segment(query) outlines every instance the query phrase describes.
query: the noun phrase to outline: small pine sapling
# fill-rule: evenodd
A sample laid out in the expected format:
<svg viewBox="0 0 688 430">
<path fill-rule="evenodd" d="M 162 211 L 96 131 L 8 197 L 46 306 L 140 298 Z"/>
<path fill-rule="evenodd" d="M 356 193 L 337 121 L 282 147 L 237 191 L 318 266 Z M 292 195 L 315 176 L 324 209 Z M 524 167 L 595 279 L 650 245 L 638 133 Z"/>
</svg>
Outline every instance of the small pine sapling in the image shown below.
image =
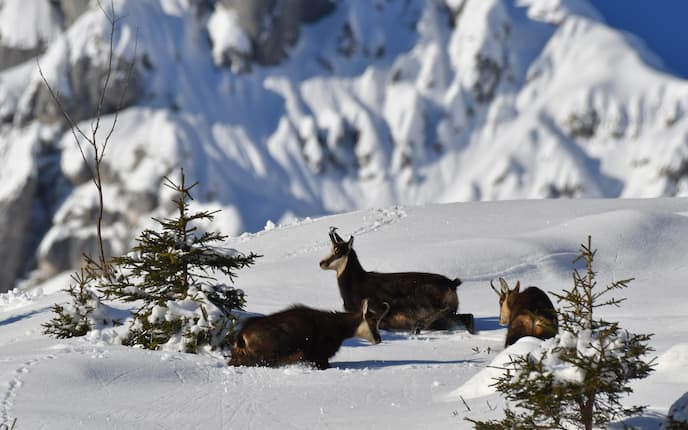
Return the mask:
<svg viewBox="0 0 688 430">
<path fill-rule="evenodd" d="M 596 275 L 592 265 L 596 250 L 592 250 L 590 236 L 586 245 L 582 243 L 579 256 L 574 261 L 586 261 L 586 272 L 582 275 L 575 269 L 573 273 L 573 288 L 554 295 L 562 305 L 560 312 L 560 334 L 544 342 L 539 353 L 535 351 L 524 356 L 512 357 L 503 374 L 493 384 L 515 408 L 507 406 L 503 420 L 482 422 L 467 418 L 479 430 L 518 429 L 559 429 L 604 427 L 615 419 L 641 413 L 644 406 L 623 407 L 620 397 L 631 393 L 630 380 L 645 378 L 653 369 L 653 360 L 646 362 L 642 358 L 653 349 L 647 345 L 651 334 L 633 334 L 621 329 L 618 323 L 594 318 L 595 309 L 608 306 L 618 306 L 626 299 L 608 298 L 610 292 L 627 287 L 631 279 L 617 281 L 601 289 L 597 288 Z"/>
<path fill-rule="evenodd" d="M 101 268 L 92 259 L 85 257 L 86 265 L 78 272 L 71 275 L 74 284 L 70 285 L 67 291 L 71 297 L 72 302 L 64 305 L 58 304 L 53 305 L 52 310 L 56 313 L 55 317 L 42 325 L 44 334 L 58 338 L 67 338 L 83 336 L 93 329 L 116 325 L 120 322 L 107 316 L 107 311 L 101 301 L 97 291 L 97 283 L 103 281 Z"/>
<path fill-rule="evenodd" d="M 222 241 L 227 237 L 216 232 L 204 232 L 200 235 L 193 223 L 200 220 L 212 220 L 214 212 L 205 211 L 189 213 L 189 200 L 193 199 L 190 192 L 197 183 L 186 186 L 183 169 L 179 186 L 166 177 L 166 186 L 179 194 L 174 200 L 179 215 L 175 218 L 154 219 L 161 227 L 161 232 L 148 229 L 141 233 L 133 250 L 129 255 L 113 258 L 113 266 L 118 269 L 114 279 L 103 292 L 106 298 L 112 298 L 125 302 L 141 302 L 140 306 L 133 314 L 133 319 L 123 343 L 148 349 L 175 348 L 185 352 L 197 352 L 199 347 L 206 346 L 215 349 L 228 346 L 237 321 L 232 311 L 242 309 L 245 301 L 243 292 L 230 286 L 216 283 L 212 274 L 218 271 L 234 280 L 236 270 L 252 265 L 259 256 L 253 253 L 246 255 L 211 245 Z"/>
</svg>

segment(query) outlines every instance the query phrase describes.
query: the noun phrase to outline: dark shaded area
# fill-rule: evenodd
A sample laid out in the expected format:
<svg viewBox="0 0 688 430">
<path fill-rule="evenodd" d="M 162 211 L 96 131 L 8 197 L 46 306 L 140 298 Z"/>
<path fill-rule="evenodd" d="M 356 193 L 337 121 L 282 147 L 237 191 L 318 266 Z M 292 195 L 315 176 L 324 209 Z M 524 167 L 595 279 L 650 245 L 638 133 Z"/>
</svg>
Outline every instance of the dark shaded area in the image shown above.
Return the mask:
<svg viewBox="0 0 688 430">
<path fill-rule="evenodd" d="M 43 313 L 50 309 L 50 307 L 46 307 L 39 309 L 25 313 L 13 316 L 9 318 L 0 321 L 0 327 L 6 326 L 20 321 L 31 317 L 35 315 Z"/>
<path fill-rule="evenodd" d="M 446 361 L 438 360 L 360 360 L 362 361 L 339 362 L 330 363 L 332 368 L 344 369 L 373 369 L 399 366 L 418 365 L 426 365 L 430 366 L 437 365 L 443 365 L 466 364 L 473 363 L 478 364 L 483 362 L 472 360 L 450 360 Z"/>
<path fill-rule="evenodd" d="M 481 318 L 475 318 L 475 328 L 477 332 L 484 331 L 490 331 L 497 330 L 505 328 L 499 324 L 499 317 L 483 317 Z"/>
<path fill-rule="evenodd" d="M 252 60 L 263 65 L 276 65 L 287 56 L 287 49 L 296 43 L 299 37 L 301 23 L 312 23 L 331 13 L 336 8 L 336 3 L 331 0 L 221 0 L 220 2 L 237 13 L 240 25 L 251 41 L 253 54 Z"/>
</svg>

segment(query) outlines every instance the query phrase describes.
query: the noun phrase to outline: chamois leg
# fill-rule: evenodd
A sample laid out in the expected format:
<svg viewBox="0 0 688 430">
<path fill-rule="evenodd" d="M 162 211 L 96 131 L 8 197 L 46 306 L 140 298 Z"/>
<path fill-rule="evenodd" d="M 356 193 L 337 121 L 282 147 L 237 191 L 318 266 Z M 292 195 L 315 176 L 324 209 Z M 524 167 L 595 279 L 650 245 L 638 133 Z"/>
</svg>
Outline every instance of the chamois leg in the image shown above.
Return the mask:
<svg viewBox="0 0 688 430">
<path fill-rule="evenodd" d="M 436 323 L 438 323 L 445 319 L 445 314 L 449 313 L 449 309 L 450 308 L 446 307 L 432 313 L 425 317 L 416 321 L 415 328 L 415 333 L 419 334 L 421 329 L 426 330 L 431 328 Z"/>
<path fill-rule="evenodd" d="M 382 319 L 380 325 L 380 329 L 389 330 L 415 330 L 417 321 L 412 319 L 406 314 L 401 312 L 396 312 L 392 311 L 386 318 Z"/>
<path fill-rule="evenodd" d="M 313 361 L 313 362 L 317 369 L 321 370 L 325 370 L 329 368 L 330 367 L 328 358 L 318 358 Z"/>
<path fill-rule="evenodd" d="M 288 365 L 297 363 L 305 361 L 304 353 L 301 351 L 295 351 L 283 357 L 271 359 L 270 362 L 269 367 L 280 367 L 284 365 Z"/>
<path fill-rule="evenodd" d="M 464 328 L 471 334 L 475 334 L 474 318 L 473 314 L 448 314 L 437 320 L 432 323 L 429 328 L 431 330 L 454 330 Z"/>
<path fill-rule="evenodd" d="M 457 314 L 453 317 L 466 327 L 467 331 L 471 334 L 475 334 L 475 328 L 474 315 L 469 313 L 465 313 L 467 314 Z"/>
</svg>

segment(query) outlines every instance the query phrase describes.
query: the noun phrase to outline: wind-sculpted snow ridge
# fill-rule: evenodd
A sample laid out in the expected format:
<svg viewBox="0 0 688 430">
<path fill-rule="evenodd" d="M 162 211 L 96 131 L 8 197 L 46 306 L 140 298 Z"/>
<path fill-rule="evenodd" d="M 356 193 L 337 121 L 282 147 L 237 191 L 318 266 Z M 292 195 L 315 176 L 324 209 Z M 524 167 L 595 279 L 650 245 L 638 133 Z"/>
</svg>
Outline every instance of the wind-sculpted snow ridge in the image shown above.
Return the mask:
<svg viewBox="0 0 688 430">
<path fill-rule="evenodd" d="M 269 220 L 279 226 L 296 219 L 354 210 L 441 202 L 562 197 L 648 197 L 685 195 L 688 189 L 685 145 L 688 84 L 664 72 L 660 62 L 636 37 L 609 28 L 586 0 L 471 1 L 443 0 L 380 1 L 178 2 L 167 0 L 115 0 L 119 21 L 114 37 L 113 88 L 106 96 L 101 131 L 108 130 L 129 62 L 134 61 L 132 80 L 104 163 L 106 202 L 106 248 L 115 254 L 124 252 L 151 216 L 163 216 L 170 208 L 161 177 L 176 174 L 181 166 L 198 184 L 195 201 L 225 210 L 218 221 L 230 235 L 261 231 Z M 22 260 L 33 260 L 0 283 L 0 291 L 38 266 L 41 279 L 79 265 L 82 251 L 94 250 L 94 222 L 97 200 L 80 154 L 38 72 L 36 60 L 82 129 L 90 130 L 106 63 L 108 27 L 103 9 L 75 0 L 23 9 L 15 0 L 0 5 L 1 44 L 31 47 L 30 59 L 0 72 L 0 139 L 13 149 L 21 141 L 38 169 L 23 170 L 12 177 L 12 184 L 24 184 L 22 205 L 12 205 L 2 187 L 0 207 L 26 208 L 33 201 L 34 216 L 4 216 L 13 222 L 0 232 L 4 241 L 11 230 L 31 239 L 20 252 Z M 3 166 L 20 166 L 15 150 L 0 151 Z"/>
</svg>

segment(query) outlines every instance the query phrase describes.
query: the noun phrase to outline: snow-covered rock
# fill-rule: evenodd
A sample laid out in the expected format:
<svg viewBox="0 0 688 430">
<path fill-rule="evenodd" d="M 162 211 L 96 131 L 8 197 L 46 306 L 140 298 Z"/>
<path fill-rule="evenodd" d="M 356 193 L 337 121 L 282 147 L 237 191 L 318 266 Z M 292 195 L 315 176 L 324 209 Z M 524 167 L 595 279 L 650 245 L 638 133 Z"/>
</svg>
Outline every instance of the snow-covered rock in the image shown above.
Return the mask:
<svg viewBox="0 0 688 430">
<path fill-rule="evenodd" d="M 35 205 L 35 196 L 38 186 L 38 169 L 36 157 L 38 142 L 38 127 L 34 126 L 23 135 L 11 134 L 12 139 L 3 142 L 0 146 L 0 158 L 13 161 L 4 164 L 0 172 L 0 241 L 3 245 L 0 249 L 0 258 L 3 268 L 0 272 L 0 292 L 4 292 L 12 288 L 17 277 L 26 271 L 28 267 L 27 260 L 31 260 L 29 251 L 35 238 L 33 234 L 35 221 L 39 221 Z"/>
<path fill-rule="evenodd" d="M 142 77 L 137 66 L 132 64 L 134 47 L 113 47 L 112 59 L 110 59 L 109 39 L 111 28 L 111 11 L 96 8 L 82 15 L 66 32 L 62 37 L 57 38 L 40 58 L 28 85 L 23 92 L 19 100 L 15 120 L 22 125 L 34 120 L 46 122 L 64 121 L 61 109 L 53 99 L 52 91 L 59 98 L 62 105 L 72 120 L 76 122 L 94 117 L 98 111 L 105 115 L 130 105 L 141 96 Z M 126 45 L 129 39 L 136 36 L 129 33 L 130 28 L 123 28 L 117 35 L 118 41 Z M 109 87 L 104 95 L 101 93 L 106 81 Z"/>
<path fill-rule="evenodd" d="M 301 23 L 315 22 L 335 9 L 335 0 L 288 0 L 276 2 L 271 0 L 238 1 L 234 0 L 219 0 L 209 22 L 209 30 L 215 58 L 217 49 L 224 50 L 228 48 L 244 56 L 244 61 L 267 65 L 277 65 L 288 56 L 287 51 L 299 40 Z M 244 64 L 237 72 L 250 70 L 250 64 Z"/>
<path fill-rule="evenodd" d="M 21 0 L 7 0 L 0 3 L 0 71 L 21 63 L 40 53 L 61 31 L 60 9 L 50 1 L 34 1 L 28 2 Z"/>
</svg>

